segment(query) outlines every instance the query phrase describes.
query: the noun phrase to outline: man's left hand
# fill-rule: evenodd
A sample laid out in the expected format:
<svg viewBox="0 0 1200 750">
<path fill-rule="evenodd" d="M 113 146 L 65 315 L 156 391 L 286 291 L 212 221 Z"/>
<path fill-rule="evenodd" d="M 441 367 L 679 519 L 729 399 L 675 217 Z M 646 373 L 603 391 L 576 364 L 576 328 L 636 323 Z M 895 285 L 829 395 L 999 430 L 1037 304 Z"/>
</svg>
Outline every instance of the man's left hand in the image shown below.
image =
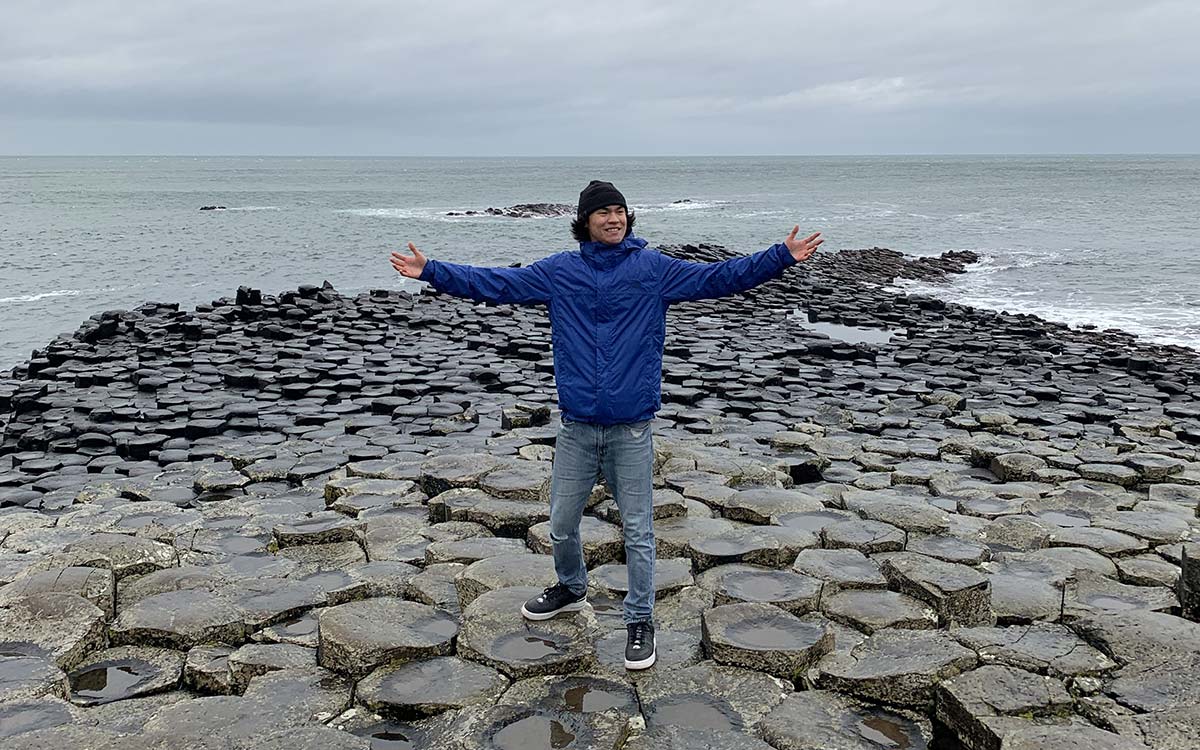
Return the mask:
<svg viewBox="0 0 1200 750">
<path fill-rule="evenodd" d="M 798 239 L 799 226 L 795 225 L 784 242 L 794 259 L 798 262 L 804 261 L 811 257 L 819 245 L 825 241 L 820 237 L 820 232 L 816 232 L 806 238 Z"/>
</svg>

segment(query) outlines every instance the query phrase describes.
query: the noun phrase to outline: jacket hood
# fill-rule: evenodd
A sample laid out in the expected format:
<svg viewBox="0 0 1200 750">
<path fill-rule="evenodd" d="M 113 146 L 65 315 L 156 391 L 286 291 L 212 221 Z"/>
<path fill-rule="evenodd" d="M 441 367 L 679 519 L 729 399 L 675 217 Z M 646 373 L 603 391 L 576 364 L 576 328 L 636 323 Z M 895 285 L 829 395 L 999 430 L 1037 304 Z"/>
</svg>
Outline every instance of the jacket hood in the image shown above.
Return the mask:
<svg viewBox="0 0 1200 750">
<path fill-rule="evenodd" d="M 583 258 L 589 265 L 600 270 L 609 270 L 623 261 L 630 253 L 647 247 L 647 241 L 630 234 L 617 245 L 611 245 L 595 241 L 580 242 L 580 251 Z"/>
</svg>

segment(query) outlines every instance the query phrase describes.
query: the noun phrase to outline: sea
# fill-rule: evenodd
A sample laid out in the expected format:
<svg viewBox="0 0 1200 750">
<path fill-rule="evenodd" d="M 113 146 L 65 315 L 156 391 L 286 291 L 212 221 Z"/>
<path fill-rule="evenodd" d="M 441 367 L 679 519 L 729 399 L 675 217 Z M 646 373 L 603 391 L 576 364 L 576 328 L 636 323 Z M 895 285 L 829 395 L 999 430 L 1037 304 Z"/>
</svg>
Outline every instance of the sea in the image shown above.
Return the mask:
<svg viewBox="0 0 1200 750">
<path fill-rule="evenodd" d="M 447 214 L 538 202 L 572 204 L 591 178 L 615 182 L 636 212 L 636 232 L 653 244 L 713 243 L 746 253 L 780 242 L 794 224 L 827 238 L 820 252 L 879 246 L 918 256 L 953 250 L 975 250 L 983 260 L 947 284 L 902 283 L 902 291 L 932 294 L 954 302 L 1133 332 L 1146 341 L 1200 347 L 1200 156 L 1068 156 L 638 157 L 634 158 L 20 157 L 0 157 L 0 374 L 25 360 L 60 333 L 71 333 L 90 315 L 152 302 L 178 302 L 183 309 L 233 295 L 242 284 L 270 294 L 327 281 L 347 295 L 375 288 L 415 290 L 420 283 L 400 277 L 388 263 L 389 253 L 413 241 L 429 258 L 484 265 L 507 265 L 574 248 L 567 217 L 451 216 Z"/>
</svg>

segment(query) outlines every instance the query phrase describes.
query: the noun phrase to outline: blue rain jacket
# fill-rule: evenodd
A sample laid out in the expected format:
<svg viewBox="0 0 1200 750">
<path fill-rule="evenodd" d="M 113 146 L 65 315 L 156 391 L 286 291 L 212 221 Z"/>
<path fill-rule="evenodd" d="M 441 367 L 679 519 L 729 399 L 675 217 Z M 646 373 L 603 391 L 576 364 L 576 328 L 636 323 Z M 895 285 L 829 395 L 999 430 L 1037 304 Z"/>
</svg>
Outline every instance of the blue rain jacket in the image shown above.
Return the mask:
<svg viewBox="0 0 1200 750">
<path fill-rule="evenodd" d="M 577 251 L 559 253 L 520 268 L 487 268 L 428 260 L 419 279 L 450 295 L 495 303 L 548 304 L 559 407 L 566 419 L 603 425 L 628 423 L 651 419 L 661 405 L 661 373 L 666 311 L 672 303 L 726 296 L 752 288 L 778 276 L 796 262 L 783 243 L 754 254 L 714 263 L 691 263 L 646 248 L 646 241 L 630 235 L 619 246 L 585 241 Z"/>
</svg>

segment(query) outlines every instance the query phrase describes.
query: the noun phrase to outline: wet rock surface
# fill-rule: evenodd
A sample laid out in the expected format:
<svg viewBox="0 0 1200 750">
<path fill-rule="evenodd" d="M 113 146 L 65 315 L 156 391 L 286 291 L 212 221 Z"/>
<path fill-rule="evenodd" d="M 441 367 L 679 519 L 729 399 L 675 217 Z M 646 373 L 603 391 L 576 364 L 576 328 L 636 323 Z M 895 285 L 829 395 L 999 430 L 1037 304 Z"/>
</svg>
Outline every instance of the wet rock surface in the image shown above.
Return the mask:
<svg viewBox="0 0 1200 750">
<path fill-rule="evenodd" d="M 1200 362 L 1187 349 L 1144 345 L 1123 332 L 1086 330 L 895 292 L 895 278 L 941 279 L 969 268 L 971 253 L 913 259 L 880 248 L 824 254 L 744 296 L 674 306 L 667 322 L 662 408 L 655 423 L 658 662 L 648 673 L 626 674 L 620 600 L 627 586 L 618 509 L 603 484 L 589 497 L 583 533 L 592 607 L 540 624 L 522 620 L 519 604 L 553 582 L 547 489 L 558 424 L 548 323 L 543 309 L 482 307 L 440 294 L 375 290 L 351 297 L 313 285 L 271 296 L 249 288 L 188 312 L 166 302 L 98 314 L 0 377 L 0 744 L 9 747 L 365 747 L 892 748 L 1185 748 L 1200 732 L 1194 677 L 1200 672 L 1196 530 L 1200 529 Z M 721 261 L 731 253 L 706 245 L 664 249 L 692 261 Z M 495 210 L 505 216 L 552 216 L 563 207 L 530 205 Z"/>
</svg>

